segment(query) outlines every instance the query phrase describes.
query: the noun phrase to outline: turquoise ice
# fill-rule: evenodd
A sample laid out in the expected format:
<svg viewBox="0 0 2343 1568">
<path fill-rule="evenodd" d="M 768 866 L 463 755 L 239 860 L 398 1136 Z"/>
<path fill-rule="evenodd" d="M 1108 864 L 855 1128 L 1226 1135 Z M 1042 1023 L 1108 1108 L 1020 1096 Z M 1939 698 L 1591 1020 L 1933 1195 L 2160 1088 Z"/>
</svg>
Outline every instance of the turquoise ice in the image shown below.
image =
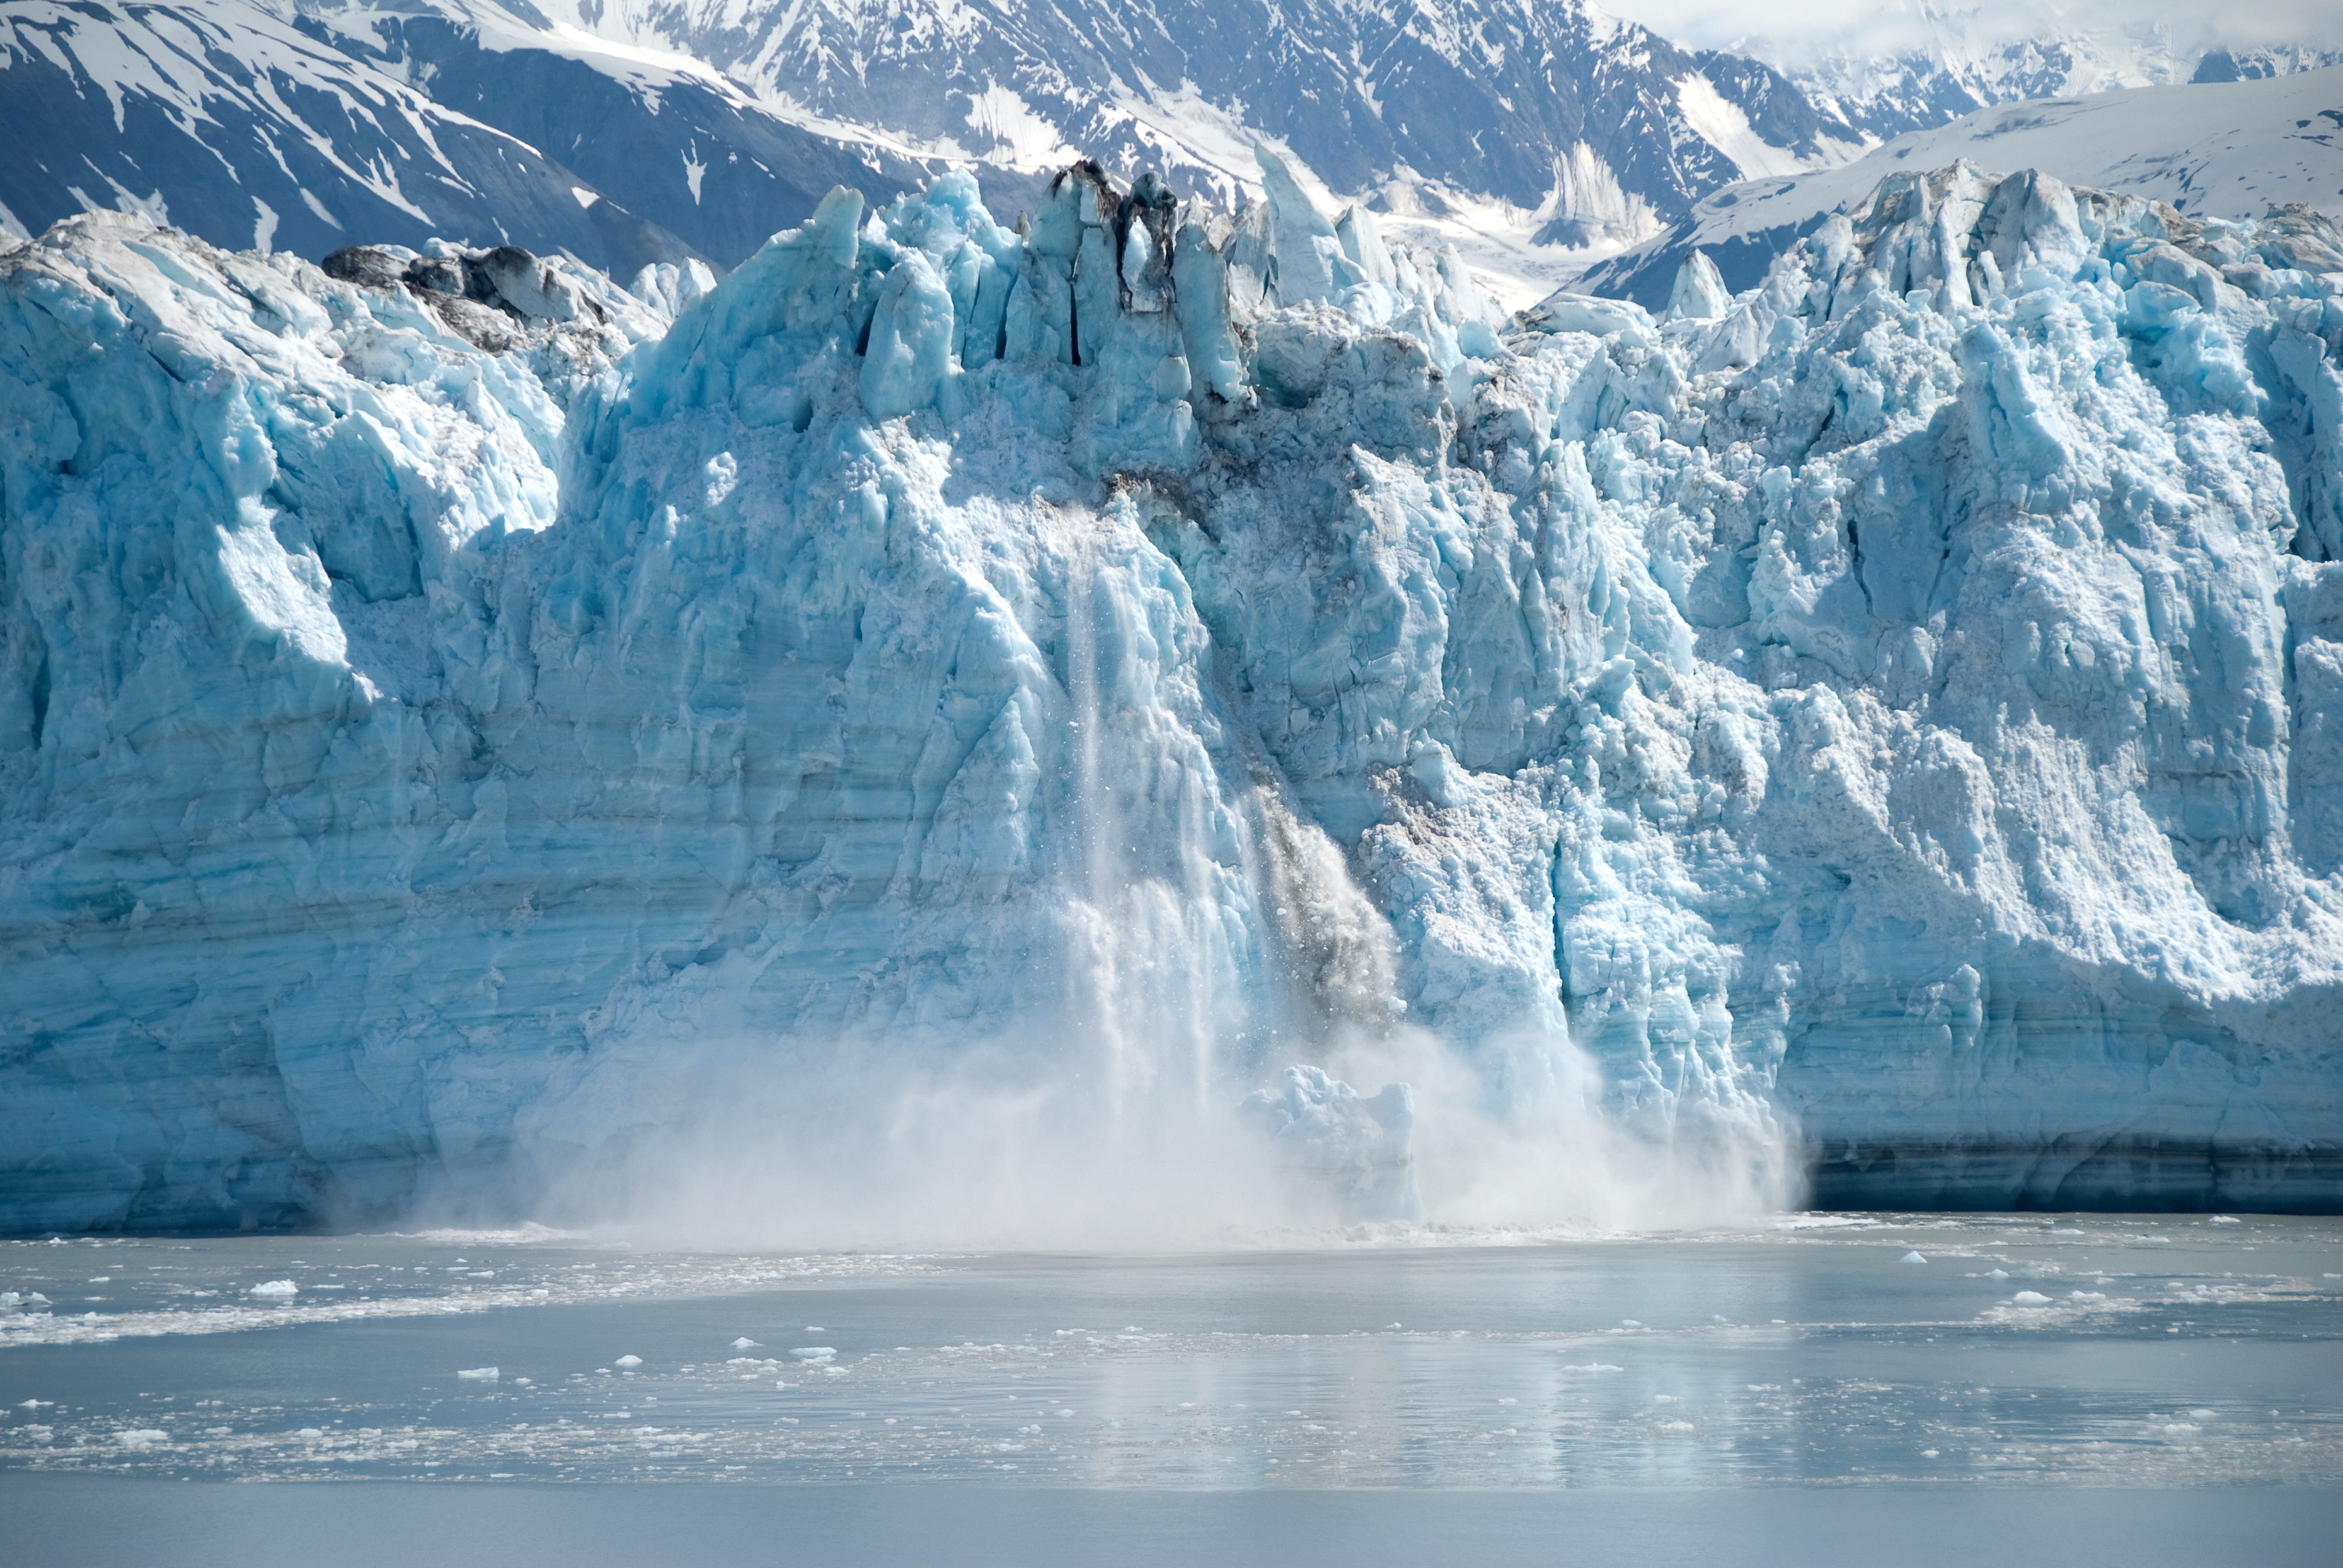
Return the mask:
<svg viewBox="0 0 2343 1568">
<path fill-rule="evenodd" d="M 2331 1203 L 2342 1137 L 2343 257 L 2333 228 L 2298 212 L 2241 226 L 1969 166 L 1893 178 L 1736 298 L 1695 263 L 1668 315 L 1567 295 L 1512 318 L 1448 256 L 1387 246 L 1364 212 L 1326 216 L 1265 156 L 1270 201 L 1233 219 L 1074 168 L 1027 224 L 1004 228 L 960 175 L 874 213 L 844 191 L 718 285 L 666 268 L 622 288 L 565 262 L 530 263 L 491 307 L 435 292 L 411 252 L 340 268 L 221 252 L 128 216 L 75 218 L 0 261 L 0 1228 L 271 1224 L 458 1200 L 519 1209 L 718 1100 L 884 1122 L 898 1096 L 972 1079 L 1114 1148 L 1229 1127 L 1274 1171 L 1353 1170 L 1398 1212 L 1464 1219 L 1455 1150 L 1594 1128 L 1781 1198 L 1809 1161 L 1825 1194 L 1906 1203 Z"/>
</svg>

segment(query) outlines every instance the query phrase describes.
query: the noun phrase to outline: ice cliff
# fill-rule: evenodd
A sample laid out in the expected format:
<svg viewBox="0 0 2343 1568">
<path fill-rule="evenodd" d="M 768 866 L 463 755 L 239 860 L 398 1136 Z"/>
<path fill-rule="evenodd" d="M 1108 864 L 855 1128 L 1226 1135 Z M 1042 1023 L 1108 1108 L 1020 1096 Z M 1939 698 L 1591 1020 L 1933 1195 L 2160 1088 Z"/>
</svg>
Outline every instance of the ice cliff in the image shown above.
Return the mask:
<svg viewBox="0 0 2343 1568">
<path fill-rule="evenodd" d="M 1508 319 L 1453 260 L 1386 246 L 1363 211 L 1329 219 L 1266 159 L 1268 200 L 1232 223 L 1078 166 L 1011 232 L 957 175 L 874 213 L 843 190 L 720 283 L 653 268 L 628 288 L 519 251 L 231 256 L 129 216 L 69 219 L 0 266 L 0 1228 L 279 1224 L 469 1195 L 518 1206 L 711 1098 L 784 1090 L 836 1109 L 843 1059 L 868 1097 L 953 1062 L 1139 1138 L 1172 1109 L 1238 1126 L 1383 1212 L 1443 1213 L 1440 1184 L 1409 1164 L 1455 1107 L 1517 1129 L 1575 1093 L 1624 1138 L 1694 1152 L 1789 1140 L 1832 1202 L 2321 1206 L 2343 1198 L 2343 256 L 2320 219 L 2209 224 L 2029 174 L 1896 176 L 1735 297 L 1694 258 L 1667 315 L 1571 295 Z M 1399 1038 L 1432 1042 L 1470 1091 L 1443 1100 L 1365 1075 Z"/>
</svg>

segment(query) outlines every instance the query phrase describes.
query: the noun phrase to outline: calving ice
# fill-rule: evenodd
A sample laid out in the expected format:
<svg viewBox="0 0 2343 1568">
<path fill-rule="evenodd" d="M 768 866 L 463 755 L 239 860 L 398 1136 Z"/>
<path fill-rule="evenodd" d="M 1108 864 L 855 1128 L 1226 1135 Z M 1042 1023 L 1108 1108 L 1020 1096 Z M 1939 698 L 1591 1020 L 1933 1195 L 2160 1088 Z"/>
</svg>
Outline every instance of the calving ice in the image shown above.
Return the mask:
<svg viewBox="0 0 2343 1568">
<path fill-rule="evenodd" d="M 1328 217 L 1264 155 L 1265 200 L 1232 220 L 1080 165 L 1013 230 L 956 174 L 873 213 L 844 190 L 725 279 L 652 266 L 629 287 L 515 251 L 233 256 L 129 216 L 74 218 L 0 259 L 5 644 L 0 646 L 0 1163 L 6 1228 L 276 1224 L 429 1205 L 503 1211 L 652 1202 L 799 1235 L 1168 1232 L 1340 1220 L 1612 1223 L 1778 1199 L 1810 1174 L 1827 1199 L 1906 1204 L 2328 1205 L 2343 1171 L 2343 251 L 2327 222 L 2297 211 L 2238 225 L 1969 165 L 1892 177 L 1736 297 L 1695 256 L 1667 313 L 1566 294 L 1508 317 L 1451 256 L 1386 245 L 1365 211 Z"/>
</svg>

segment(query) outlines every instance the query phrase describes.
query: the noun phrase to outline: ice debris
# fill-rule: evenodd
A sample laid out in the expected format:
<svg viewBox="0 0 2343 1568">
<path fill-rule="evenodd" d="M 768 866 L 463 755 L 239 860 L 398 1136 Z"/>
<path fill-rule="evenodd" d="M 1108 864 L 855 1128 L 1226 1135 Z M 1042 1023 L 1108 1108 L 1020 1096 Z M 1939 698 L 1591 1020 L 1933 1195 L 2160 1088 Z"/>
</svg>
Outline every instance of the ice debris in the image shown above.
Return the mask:
<svg viewBox="0 0 2343 1568">
<path fill-rule="evenodd" d="M 1290 1165 L 1332 1193 L 1345 1216 L 1364 1219 L 1414 1219 L 1422 1216 L 1409 1146 L 1414 1111 L 1408 1085 L 1389 1084 L 1373 1096 L 1363 1096 L 1315 1066 L 1288 1068 L 1282 1091 L 1261 1091 L 1244 1100 L 1240 1110 L 1263 1125 Z"/>
</svg>

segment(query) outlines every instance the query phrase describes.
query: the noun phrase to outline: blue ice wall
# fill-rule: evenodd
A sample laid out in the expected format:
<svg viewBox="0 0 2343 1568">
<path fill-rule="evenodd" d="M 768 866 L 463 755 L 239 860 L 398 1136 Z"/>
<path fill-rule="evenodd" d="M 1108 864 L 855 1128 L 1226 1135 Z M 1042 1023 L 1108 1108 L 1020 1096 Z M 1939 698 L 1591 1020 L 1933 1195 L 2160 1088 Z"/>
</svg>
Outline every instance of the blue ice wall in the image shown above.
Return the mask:
<svg viewBox="0 0 2343 1568">
<path fill-rule="evenodd" d="M 1031 225 L 1003 229 L 960 176 L 875 213 L 844 191 L 721 283 L 654 268 L 626 290 L 560 261 L 379 250 L 321 271 L 93 214 L 0 259 L 0 1229 L 283 1224 L 465 1199 L 509 1207 L 739 1082 L 782 1082 L 842 1049 L 1080 1083 L 1106 1115 L 1223 1114 L 1352 1040 L 1413 1030 L 1440 1042 L 1500 1118 L 1592 1059 L 1611 1123 L 1661 1145 L 1785 1138 L 1832 1201 L 2321 1206 L 2343 1199 L 2343 257 L 2319 219 L 2200 225 L 2150 204 L 1966 166 L 1894 179 L 1735 298 L 1694 269 L 1668 317 L 1569 295 L 1509 318 L 1446 256 L 1386 246 L 1367 213 L 1317 214 L 1289 178 L 1234 224 L 1071 170 Z"/>
</svg>

